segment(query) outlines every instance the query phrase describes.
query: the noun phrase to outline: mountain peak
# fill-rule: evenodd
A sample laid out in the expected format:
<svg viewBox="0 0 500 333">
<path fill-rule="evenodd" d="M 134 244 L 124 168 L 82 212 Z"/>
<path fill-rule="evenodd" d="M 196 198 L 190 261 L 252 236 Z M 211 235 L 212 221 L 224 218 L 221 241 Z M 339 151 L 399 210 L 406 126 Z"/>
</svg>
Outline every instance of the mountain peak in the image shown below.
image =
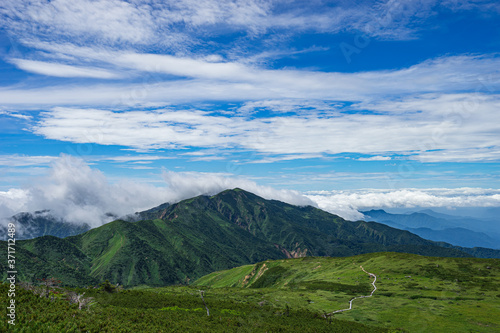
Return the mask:
<svg viewBox="0 0 500 333">
<path fill-rule="evenodd" d="M 242 193 L 256 195 L 252 193 L 237 187 L 232 189 L 227 189 L 215 195 L 230 193 Z"/>
<path fill-rule="evenodd" d="M 379 214 L 388 214 L 385 210 L 379 209 L 371 209 L 373 210 L 365 211 L 360 212 L 365 215 L 374 214 L 374 213 Z"/>
</svg>

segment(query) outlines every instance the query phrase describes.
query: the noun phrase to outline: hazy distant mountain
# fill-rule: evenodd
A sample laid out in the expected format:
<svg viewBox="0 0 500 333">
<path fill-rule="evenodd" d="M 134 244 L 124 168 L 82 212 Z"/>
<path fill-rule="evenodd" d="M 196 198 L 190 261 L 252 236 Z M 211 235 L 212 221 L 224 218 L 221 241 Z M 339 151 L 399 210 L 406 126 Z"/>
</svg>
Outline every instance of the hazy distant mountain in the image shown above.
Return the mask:
<svg viewBox="0 0 500 333">
<path fill-rule="evenodd" d="M 426 214 L 437 218 L 449 220 L 459 219 L 466 218 L 464 217 L 453 215 L 445 214 L 433 211 L 434 210 L 429 209 L 425 209 L 417 212 L 418 213 Z"/>
<path fill-rule="evenodd" d="M 362 212 L 366 217 L 366 221 L 375 221 L 381 223 L 402 226 L 406 228 L 429 228 L 435 230 L 444 230 L 442 229 L 457 227 L 452 222 L 446 219 L 432 216 L 428 214 L 423 213 L 395 214 L 388 213 L 383 210 L 371 210 Z"/>
<path fill-rule="evenodd" d="M 440 241 L 449 243 L 455 245 L 466 247 L 482 247 L 496 249 L 500 249 L 500 241 L 496 240 L 483 233 L 471 231 L 472 230 L 461 228 L 449 228 L 442 230 L 434 230 L 427 228 L 407 228 L 403 230 L 407 230 L 423 238 L 435 241 Z"/>
<path fill-rule="evenodd" d="M 89 230 L 90 226 L 87 224 L 81 224 L 71 223 L 52 215 L 50 211 L 44 210 L 31 213 L 25 212 L 17 214 L 6 220 L 0 226 L 2 240 L 7 239 L 7 223 L 11 222 L 15 223 L 16 229 L 16 233 L 15 238 L 19 240 L 26 239 L 30 239 L 42 236 L 50 235 L 62 238 L 79 234 Z"/>
<path fill-rule="evenodd" d="M 449 257 L 469 257 L 468 249 L 454 248 L 450 245 L 446 248 L 434 242 L 423 239 L 407 231 L 398 230 L 379 223 L 359 221 L 351 222 L 311 206 L 300 207 L 273 200 L 267 200 L 245 191 L 236 189 L 222 192 L 212 197 L 200 196 L 169 205 L 165 205 L 137 214 L 147 216 L 148 220 L 136 222 L 115 221 L 78 235 L 61 239 L 49 236 L 18 242 L 20 278 L 55 276 L 69 284 L 91 283 L 108 279 L 112 282 L 130 286 L 143 284 L 162 285 L 184 282 L 195 279 L 207 273 L 264 260 L 308 256 L 347 256 L 355 254 L 387 251 Z M 499 255 L 493 251 L 490 255 Z"/>
<path fill-rule="evenodd" d="M 447 220 L 451 222 L 456 226 L 462 227 L 476 231 L 484 232 L 490 234 L 491 232 L 495 233 L 500 238 L 500 208 L 489 208 L 487 209 L 483 209 L 478 212 L 474 212 L 476 217 L 472 217 L 467 215 L 462 216 L 458 215 L 452 215 L 440 213 L 434 211 L 430 209 L 422 210 L 417 213 L 423 213 L 435 217 Z"/>
<path fill-rule="evenodd" d="M 498 220 L 500 216 L 500 207 L 492 207 L 494 208 L 489 208 L 486 212 L 482 217 L 489 219 L 496 219 Z"/>
<path fill-rule="evenodd" d="M 413 213 L 403 214 L 394 214 L 388 213 L 383 210 L 370 210 L 370 211 L 361 212 L 366 216 L 366 220 L 371 220 L 388 225 L 395 228 L 406 230 L 418 235 L 423 238 L 435 241 L 440 241 L 463 247 L 482 247 L 487 248 L 500 249 L 500 237 L 494 231 L 495 225 L 489 221 L 480 220 L 469 218 L 438 213 L 431 210 L 425 210 Z M 490 228 L 488 233 L 477 231 L 487 229 L 487 225 Z"/>
</svg>

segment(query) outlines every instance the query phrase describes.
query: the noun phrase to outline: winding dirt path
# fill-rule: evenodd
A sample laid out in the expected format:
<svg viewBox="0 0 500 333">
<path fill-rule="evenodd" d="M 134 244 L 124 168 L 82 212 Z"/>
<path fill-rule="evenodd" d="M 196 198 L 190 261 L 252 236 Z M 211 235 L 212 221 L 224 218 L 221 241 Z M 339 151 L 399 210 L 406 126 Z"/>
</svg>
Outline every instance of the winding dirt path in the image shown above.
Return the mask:
<svg viewBox="0 0 500 333">
<path fill-rule="evenodd" d="M 373 294 L 377 289 L 376 285 L 375 285 L 377 278 L 375 274 L 367 272 L 362 266 L 359 267 L 367 274 L 369 274 L 369 276 L 374 278 L 373 282 L 372 283 L 373 288 L 374 288 L 369 295 L 364 296 L 360 296 L 352 298 L 349 302 L 349 308 L 338 310 L 332 312 L 325 315 L 323 316 L 325 317 L 333 315 L 333 314 L 351 310 L 352 308 L 352 302 L 356 299 L 358 299 L 372 297 Z"/>
</svg>

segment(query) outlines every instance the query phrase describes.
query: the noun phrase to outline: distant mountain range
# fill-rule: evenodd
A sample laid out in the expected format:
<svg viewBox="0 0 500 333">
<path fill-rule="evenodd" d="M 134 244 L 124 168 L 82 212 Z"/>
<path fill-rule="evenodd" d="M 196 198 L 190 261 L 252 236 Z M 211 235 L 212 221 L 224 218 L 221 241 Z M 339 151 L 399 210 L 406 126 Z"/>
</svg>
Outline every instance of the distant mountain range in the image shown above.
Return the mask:
<svg viewBox="0 0 500 333">
<path fill-rule="evenodd" d="M 365 216 L 367 220 L 375 221 L 396 228 L 409 231 L 426 239 L 450 243 L 454 245 L 468 247 L 483 247 L 495 249 L 500 249 L 500 234 L 496 232 L 499 227 L 492 221 L 455 216 L 438 213 L 431 210 L 427 210 L 406 214 L 394 214 L 388 213 L 383 210 L 371 210 L 362 212 Z M 485 232 L 477 231 L 479 230 L 485 230 Z"/>
<path fill-rule="evenodd" d="M 117 220 L 77 235 L 64 238 L 46 236 L 16 242 L 16 261 L 19 278 L 29 280 L 52 276 L 69 285 L 95 284 L 106 279 L 125 286 L 142 285 L 155 286 L 189 282 L 208 273 L 265 260 L 311 256 L 348 256 L 357 254 L 377 252 L 401 252 L 444 257 L 500 257 L 500 251 L 480 248 L 469 249 L 426 240 L 414 234 L 378 223 L 361 221 L 351 222 L 311 206 L 302 207 L 290 205 L 276 200 L 267 200 L 240 189 L 225 191 L 213 196 L 200 196 L 172 204 L 165 204 L 147 211 L 137 213 L 133 219 L 143 219 L 136 222 Z M 2 262 L 3 273 L 7 271 L 6 262 Z M 6 248 L 4 241 L 0 250 L 5 254 Z"/>
<path fill-rule="evenodd" d="M 19 240 L 30 239 L 47 235 L 55 236 L 61 238 L 80 234 L 87 231 L 91 228 L 88 224 L 75 223 L 71 223 L 60 218 L 55 217 L 51 212 L 47 210 L 37 211 L 33 213 L 25 212 L 17 214 L 9 218 L 4 222 L 13 222 L 16 226 L 16 239 Z M 7 240 L 7 223 L 3 223 L 0 227 L 0 240 Z"/>
</svg>

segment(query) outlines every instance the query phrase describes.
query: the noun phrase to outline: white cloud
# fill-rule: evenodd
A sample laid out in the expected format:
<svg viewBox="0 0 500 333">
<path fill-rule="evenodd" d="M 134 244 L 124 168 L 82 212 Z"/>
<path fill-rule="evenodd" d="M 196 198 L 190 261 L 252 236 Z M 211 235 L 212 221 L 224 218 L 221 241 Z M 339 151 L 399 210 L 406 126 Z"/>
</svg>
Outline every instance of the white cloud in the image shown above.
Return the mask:
<svg viewBox="0 0 500 333">
<path fill-rule="evenodd" d="M 150 36 L 153 32 L 153 24 L 150 9 L 145 2 L 141 7 L 129 2 L 116 0 L 80 0 L 76 2 L 67 0 L 56 0 L 48 2 L 36 0 L 14 1 L 7 0 L 2 12 L 8 19 L 3 23 L 15 31 L 22 34 L 29 34 L 42 37 L 53 38 L 69 37 L 83 39 L 96 38 L 105 42 L 122 42 L 143 43 L 150 40 Z"/>
<path fill-rule="evenodd" d="M 179 172 L 165 171 L 163 176 L 171 191 L 177 195 L 179 199 L 174 199 L 177 200 L 192 197 L 202 194 L 215 194 L 226 189 L 240 188 L 253 193 L 266 199 L 274 199 L 296 205 L 313 205 L 314 203 L 299 193 L 301 192 L 290 190 L 280 190 L 267 186 L 260 185 L 250 180 L 229 175 L 214 173 L 184 172 Z"/>
<path fill-rule="evenodd" d="M 341 191 L 327 191 L 309 192 L 305 195 L 317 204 L 319 208 L 339 215 L 351 220 L 362 219 L 363 215 L 358 211 L 375 208 L 380 209 L 386 208 L 445 207 L 500 207 L 500 189 L 466 188 L 449 189 L 441 188 L 430 188 L 428 189 L 409 189 L 395 190 L 373 189 Z"/>
<path fill-rule="evenodd" d="M 245 31 L 251 35 L 262 34 L 270 30 L 292 30 L 298 32 L 308 31 L 334 33 L 345 31 L 361 31 L 370 36 L 387 39 L 409 39 L 418 29 L 418 23 L 433 15 L 433 8 L 437 5 L 438 1 L 408 1 L 404 3 L 389 1 L 373 3 L 369 1 L 356 3 L 344 2 L 331 3 L 326 5 L 322 2 L 300 1 L 295 2 L 254 0 L 250 1 L 230 0 L 195 0 L 158 1 L 81 0 L 76 3 L 69 0 L 42 1 L 38 0 L 7 0 L 0 12 L 4 17 L 4 25 L 18 34 L 28 34 L 51 39 L 62 38 L 112 43 L 123 42 L 135 44 L 148 44 L 161 43 L 161 38 L 169 37 L 179 33 L 180 27 L 185 27 L 195 36 L 222 28 L 226 31 Z M 467 10 L 470 8 L 454 6 L 455 10 Z"/>
<path fill-rule="evenodd" d="M 274 199 L 297 205 L 312 205 L 341 216 L 350 220 L 357 220 L 363 217 L 358 211 L 373 208 L 454 207 L 500 207 L 500 189 L 466 188 L 449 189 L 443 188 L 389 190 L 378 190 L 374 189 L 342 191 L 312 191 L 305 194 L 291 190 L 280 190 L 267 186 L 259 185 L 253 181 L 229 174 L 211 173 L 165 171 L 162 176 L 164 182 L 159 187 L 133 181 L 119 181 L 112 184 L 103 173 L 86 165 L 81 159 L 63 155 L 53 163 L 49 176 L 45 178 L 33 179 L 29 187 L 22 189 L 11 189 L 7 191 L 0 191 L 0 217 L 7 217 L 19 212 L 49 209 L 57 216 L 78 223 L 84 222 L 97 226 L 109 221 L 108 212 L 118 215 L 123 215 L 147 209 L 165 202 L 173 202 L 203 194 L 212 195 L 224 190 L 238 187 L 268 199 Z"/>
<path fill-rule="evenodd" d="M 150 111 L 117 112 L 95 109 L 55 108 L 51 111 L 43 113 L 41 119 L 33 128 L 34 132 L 47 138 L 78 143 L 95 143 L 103 145 L 123 145 L 138 150 L 192 147 L 244 149 L 277 156 L 264 156 L 254 159 L 252 163 L 318 157 L 324 154 L 356 153 L 372 155 L 358 160 L 389 160 L 392 155 L 402 154 L 426 162 L 451 160 L 455 161 L 460 154 L 464 160 L 475 161 L 498 160 L 500 122 L 491 120 L 497 118 L 500 95 L 466 94 L 449 95 L 426 95 L 412 98 L 391 104 L 372 104 L 372 108 L 379 112 L 375 114 L 364 114 L 335 112 L 328 114 L 298 110 L 296 115 L 274 116 L 259 118 L 248 116 L 225 117 L 202 111 L 165 109 Z"/>
<path fill-rule="evenodd" d="M 92 161 L 104 161 L 121 162 L 146 163 L 150 163 L 154 161 L 170 159 L 173 159 L 174 157 L 165 156 L 149 155 L 127 155 L 125 156 L 110 156 L 99 158 L 92 158 Z"/>
<path fill-rule="evenodd" d="M 26 120 L 30 120 L 33 118 L 30 116 L 14 112 L 12 112 L 4 110 L 0 110 L 0 115 L 8 116 L 11 117 Z"/>
<path fill-rule="evenodd" d="M 492 162 L 500 160 L 500 149 L 496 145 L 491 147 L 479 148 L 455 149 L 422 152 L 417 155 L 412 157 L 413 158 L 423 162 L 431 163 L 448 162 Z"/>
<path fill-rule="evenodd" d="M 458 91 L 476 91 L 482 93 L 494 93 L 500 90 L 500 57 L 494 55 L 472 56 L 457 56 L 434 59 L 404 69 L 353 73 L 331 73 L 302 70 L 269 70 L 241 64 L 237 62 L 210 62 L 199 59 L 127 52 L 96 52 L 72 47 L 70 51 L 85 54 L 95 60 L 104 61 L 116 72 L 119 65 L 127 74 L 132 70 L 142 73 L 143 84 L 106 84 L 35 87 L 12 87 L 0 89 L 0 99 L 3 105 L 15 105 L 20 106 L 33 104 L 42 105 L 118 105 L 126 106 L 149 103 L 176 103 L 188 101 L 251 101 L 266 100 L 263 105 L 278 110 L 277 106 L 272 106 L 272 100 L 283 102 L 285 107 L 290 108 L 290 100 L 297 100 L 303 109 L 307 109 L 306 101 L 317 101 L 311 105 L 316 108 L 322 100 L 331 103 L 335 101 L 351 101 L 362 105 L 384 106 L 384 101 L 393 101 L 395 96 L 401 97 L 423 95 L 427 93 L 448 94 Z M 183 78 L 165 78 L 164 74 L 176 75 Z M 246 108 L 254 108 L 259 106 L 250 104 Z M 329 109 L 335 106 L 325 105 Z"/>
<path fill-rule="evenodd" d="M 64 77 L 85 77 L 89 78 L 112 79 L 120 78 L 121 76 L 106 70 L 96 68 L 80 67 L 61 64 L 30 60 L 18 59 L 12 59 L 11 61 L 20 68 L 26 71 L 49 76 Z"/>
<path fill-rule="evenodd" d="M 13 154 L 8 155 L 0 155 L 0 166 L 5 167 L 20 167 L 33 166 L 48 165 L 56 159 L 58 158 L 54 156 L 36 156 Z"/>
<path fill-rule="evenodd" d="M 385 156 L 374 156 L 370 157 L 361 157 L 357 159 L 360 161 L 386 161 L 391 160 L 391 157 Z"/>
<path fill-rule="evenodd" d="M 7 217 L 19 212 L 23 211 L 25 209 L 25 204 L 29 199 L 29 192 L 22 189 L 10 189 L 7 191 L 0 191 L 0 214 L 1 212 L 0 218 Z"/>
</svg>

